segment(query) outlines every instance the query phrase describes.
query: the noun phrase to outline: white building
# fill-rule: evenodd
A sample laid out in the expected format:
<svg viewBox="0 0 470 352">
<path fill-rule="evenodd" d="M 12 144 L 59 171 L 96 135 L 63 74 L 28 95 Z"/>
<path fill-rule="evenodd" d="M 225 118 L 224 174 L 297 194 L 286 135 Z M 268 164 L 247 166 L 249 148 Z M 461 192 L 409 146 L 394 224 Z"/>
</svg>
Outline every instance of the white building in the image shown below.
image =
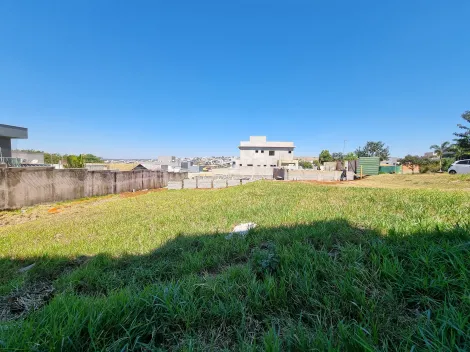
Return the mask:
<svg viewBox="0 0 470 352">
<path fill-rule="evenodd" d="M 282 167 L 290 169 L 298 169 L 298 161 L 294 159 L 294 151 L 295 147 L 293 142 L 281 142 L 267 141 L 266 136 L 250 136 L 250 141 L 241 141 L 239 146 L 240 152 L 240 157 L 233 166 L 248 172 L 255 171 L 268 170 L 277 167 Z"/>
</svg>

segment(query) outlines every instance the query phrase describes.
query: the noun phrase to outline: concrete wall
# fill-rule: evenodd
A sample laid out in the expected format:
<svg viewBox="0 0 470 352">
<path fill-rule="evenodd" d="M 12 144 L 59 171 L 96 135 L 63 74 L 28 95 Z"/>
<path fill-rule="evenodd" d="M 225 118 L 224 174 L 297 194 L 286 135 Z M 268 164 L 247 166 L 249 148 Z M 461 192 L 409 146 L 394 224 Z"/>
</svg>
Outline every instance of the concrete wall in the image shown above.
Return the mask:
<svg viewBox="0 0 470 352">
<path fill-rule="evenodd" d="M 263 179 L 262 178 L 230 179 L 226 178 L 210 177 L 197 177 L 199 178 L 186 179 L 179 181 L 170 181 L 168 184 L 168 190 L 193 189 L 217 189 L 224 188 L 241 185 Z"/>
<path fill-rule="evenodd" d="M 342 171 L 330 171 L 308 170 L 286 170 L 286 180 L 304 180 L 325 181 L 339 181 L 341 177 Z M 354 180 L 354 172 L 347 172 L 347 180 L 349 181 Z"/>
<path fill-rule="evenodd" d="M 61 201 L 94 196 L 98 196 L 136 190 L 167 187 L 169 178 L 178 179 L 186 177 L 187 173 L 179 175 L 172 175 L 159 171 L 150 171 L 146 170 L 118 172 L 108 171 L 91 171 L 84 169 L 66 169 L 58 170 L 51 167 L 34 167 L 30 168 L 0 168 L 0 209 L 15 209 L 36 204 Z"/>
</svg>

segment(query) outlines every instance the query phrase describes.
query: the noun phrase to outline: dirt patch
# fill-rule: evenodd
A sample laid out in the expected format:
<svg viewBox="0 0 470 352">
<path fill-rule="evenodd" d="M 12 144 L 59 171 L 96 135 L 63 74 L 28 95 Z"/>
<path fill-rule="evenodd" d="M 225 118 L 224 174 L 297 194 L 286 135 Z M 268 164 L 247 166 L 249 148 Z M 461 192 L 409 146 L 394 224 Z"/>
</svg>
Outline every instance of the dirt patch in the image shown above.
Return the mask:
<svg viewBox="0 0 470 352">
<path fill-rule="evenodd" d="M 53 208 L 48 209 L 48 213 L 51 214 L 59 213 L 61 211 L 57 208 L 55 207 L 51 207 Z"/>
<path fill-rule="evenodd" d="M 146 194 L 151 193 L 164 191 L 167 189 L 163 188 L 158 188 L 160 189 L 154 189 L 144 190 L 133 192 L 128 192 L 120 193 L 120 197 L 123 198 L 131 198 Z"/>
<path fill-rule="evenodd" d="M 0 297 L 0 322 L 4 322 L 20 318 L 40 308 L 48 302 L 53 297 L 54 289 L 51 281 L 44 281 L 46 282 L 35 283 L 16 291 L 5 297 Z"/>
<path fill-rule="evenodd" d="M 35 220 L 46 217 L 55 216 L 58 214 L 67 214 L 80 212 L 85 207 L 98 205 L 105 202 L 118 199 L 114 194 L 101 197 L 87 198 L 68 202 L 53 204 L 55 205 L 47 204 L 36 205 L 29 207 L 25 207 L 18 211 L 0 211 L 0 226 L 15 225 Z"/>
<path fill-rule="evenodd" d="M 23 288 L 18 288 L 9 294 L 4 296 L 0 296 L 0 322 L 11 321 L 23 317 L 47 304 L 54 296 L 55 290 L 52 283 L 61 276 L 68 274 L 77 268 L 89 262 L 92 257 L 83 255 L 76 258 L 65 264 L 55 272 L 51 273 L 47 273 L 40 278 L 28 283 Z M 36 262 L 18 270 L 18 274 L 22 274 L 36 267 Z"/>
</svg>

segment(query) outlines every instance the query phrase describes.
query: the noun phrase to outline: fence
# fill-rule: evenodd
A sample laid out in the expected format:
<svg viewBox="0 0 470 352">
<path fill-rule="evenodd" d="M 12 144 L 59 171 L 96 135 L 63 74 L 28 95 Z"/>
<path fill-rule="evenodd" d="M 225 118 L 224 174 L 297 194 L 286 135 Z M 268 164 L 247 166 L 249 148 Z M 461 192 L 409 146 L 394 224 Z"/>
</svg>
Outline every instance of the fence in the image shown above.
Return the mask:
<svg viewBox="0 0 470 352">
<path fill-rule="evenodd" d="M 230 178 L 204 177 L 196 177 L 198 178 L 179 180 L 181 181 L 168 181 L 168 189 L 172 190 L 189 189 L 215 189 L 226 188 L 245 184 L 256 181 L 262 178 L 237 178 L 239 179 Z"/>
<path fill-rule="evenodd" d="M 0 163 L 5 164 L 10 167 L 20 167 L 22 163 L 22 159 L 21 158 L 13 157 L 0 157 Z"/>
<path fill-rule="evenodd" d="M 334 181 L 340 181 L 341 177 L 342 171 L 324 171 L 304 169 L 305 170 L 285 170 L 284 180 L 311 181 L 323 181 L 327 182 Z M 348 181 L 354 180 L 354 173 L 349 171 L 346 174 Z"/>
<path fill-rule="evenodd" d="M 89 171 L 85 169 L 66 169 L 58 170 L 48 167 L 36 167 L 32 168 L 0 168 L 0 209 L 15 209 L 40 203 L 55 202 L 94 196 L 99 196 L 137 190 L 167 187 L 169 181 L 180 181 L 187 177 L 187 173 L 172 173 L 146 170 L 117 172 L 109 171 Z"/>
</svg>

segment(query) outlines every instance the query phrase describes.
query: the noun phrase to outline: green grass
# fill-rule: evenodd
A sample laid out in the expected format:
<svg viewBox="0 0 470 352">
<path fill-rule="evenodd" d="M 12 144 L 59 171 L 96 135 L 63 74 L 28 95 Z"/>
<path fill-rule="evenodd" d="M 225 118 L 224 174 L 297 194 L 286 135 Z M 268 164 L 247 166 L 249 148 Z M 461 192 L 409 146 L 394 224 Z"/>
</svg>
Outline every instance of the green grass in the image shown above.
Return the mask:
<svg viewBox="0 0 470 352">
<path fill-rule="evenodd" d="M 440 174 L 383 174 L 376 176 L 371 176 L 359 181 L 339 184 L 340 187 L 364 187 L 387 188 L 401 189 L 405 188 L 420 189 L 458 190 L 470 191 L 470 175 L 452 175 L 445 173 Z"/>
<path fill-rule="evenodd" d="M 31 312 L 10 312 L 10 319 L 0 324 L 0 347 L 9 350 L 63 351 L 254 350 L 342 350 L 373 351 L 378 350 L 469 351 L 470 344 L 470 193 L 463 191 L 357 188 L 274 182 L 258 182 L 249 185 L 214 191 L 188 190 L 151 193 L 134 198 L 114 199 L 83 207 L 79 211 L 40 215 L 37 220 L 1 227 L 0 232 L 0 293 L 4 307 L 18 297 L 32 297 L 42 284 L 55 288 L 45 305 Z M 251 220 L 259 225 L 244 238 L 224 238 L 234 225 Z M 37 265 L 23 274 L 18 269 L 33 263 Z"/>
</svg>

